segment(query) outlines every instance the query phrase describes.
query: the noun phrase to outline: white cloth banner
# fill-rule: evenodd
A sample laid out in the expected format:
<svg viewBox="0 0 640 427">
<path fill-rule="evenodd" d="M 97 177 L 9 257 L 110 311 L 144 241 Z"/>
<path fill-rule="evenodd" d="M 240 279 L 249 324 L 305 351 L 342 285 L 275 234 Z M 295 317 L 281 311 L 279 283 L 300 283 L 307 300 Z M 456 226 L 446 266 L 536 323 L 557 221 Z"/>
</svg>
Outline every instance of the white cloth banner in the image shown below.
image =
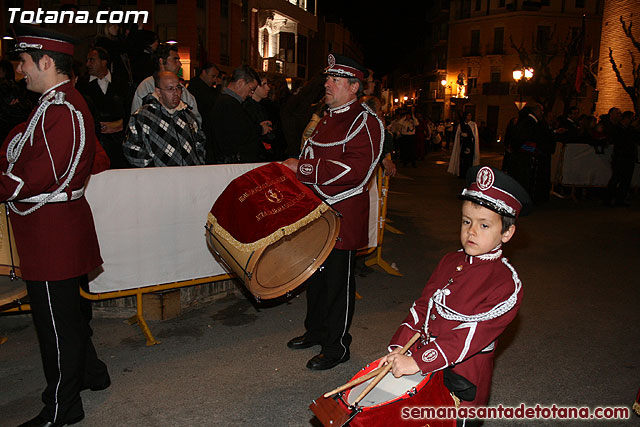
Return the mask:
<svg viewBox="0 0 640 427">
<path fill-rule="evenodd" d="M 597 154 L 593 146 L 586 144 L 564 144 L 564 149 L 559 142 L 556 148 L 555 160 L 559 163 L 554 164 L 555 167 L 560 168 L 559 172 L 552 170 L 552 179 L 556 176 L 555 182 L 565 185 L 606 187 L 611 176 L 611 164 L 612 146 L 607 146 L 602 154 Z M 632 186 L 640 186 L 640 167 L 635 166 L 632 182 Z M 561 176 L 561 181 L 557 181 Z"/>
<path fill-rule="evenodd" d="M 92 209 L 103 261 L 102 271 L 90 282 L 90 291 L 97 293 L 114 291 L 207 277 L 226 273 L 225 269 L 218 263 L 207 247 L 204 228 L 208 214 L 216 199 L 233 179 L 263 164 L 236 164 L 203 166 L 108 170 L 90 178 L 85 195 Z M 376 228 L 377 215 L 369 219 L 369 228 Z M 377 204 L 377 192 L 373 191 L 374 197 Z M 372 245 L 377 243 L 377 233 Z"/>
</svg>

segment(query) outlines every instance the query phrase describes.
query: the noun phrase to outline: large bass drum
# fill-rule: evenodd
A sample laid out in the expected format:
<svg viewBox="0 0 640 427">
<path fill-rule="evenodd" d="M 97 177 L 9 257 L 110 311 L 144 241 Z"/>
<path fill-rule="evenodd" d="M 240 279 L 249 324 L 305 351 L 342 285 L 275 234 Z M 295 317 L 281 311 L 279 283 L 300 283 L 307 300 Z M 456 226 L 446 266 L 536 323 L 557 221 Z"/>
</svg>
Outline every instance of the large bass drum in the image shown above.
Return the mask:
<svg viewBox="0 0 640 427">
<path fill-rule="evenodd" d="M 244 284 L 256 299 L 273 299 L 291 292 L 309 278 L 328 256 L 335 244 L 339 233 L 340 223 L 337 213 L 324 204 L 285 167 L 274 162 L 251 171 L 231 182 L 215 203 L 208 217 L 206 228 L 206 240 L 209 247 L 214 253 Z M 251 237 L 239 237 L 245 233 Z"/>
</svg>

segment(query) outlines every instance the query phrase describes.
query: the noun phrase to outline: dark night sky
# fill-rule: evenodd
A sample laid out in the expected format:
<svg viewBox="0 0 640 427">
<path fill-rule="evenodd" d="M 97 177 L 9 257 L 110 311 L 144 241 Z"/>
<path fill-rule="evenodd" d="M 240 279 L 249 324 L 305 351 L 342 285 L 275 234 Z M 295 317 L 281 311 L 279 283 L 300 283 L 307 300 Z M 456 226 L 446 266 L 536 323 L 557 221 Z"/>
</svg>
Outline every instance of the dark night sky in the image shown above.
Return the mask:
<svg viewBox="0 0 640 427">
<path fill-rule="evenodd" d="M 360 0 L 318 0 L 318 14 L 326 17 L 329 22 L 342 22 L 361 43 L 365 57 L 365 66 L 373 69 L 377 77 L 392 71 L 394 67 L 399 61 L 404 60 L 420 40 L 425 30 L 425 16 L 426 1 L 408 1 L 404 0 L 379 2 Z"/>
</svg>

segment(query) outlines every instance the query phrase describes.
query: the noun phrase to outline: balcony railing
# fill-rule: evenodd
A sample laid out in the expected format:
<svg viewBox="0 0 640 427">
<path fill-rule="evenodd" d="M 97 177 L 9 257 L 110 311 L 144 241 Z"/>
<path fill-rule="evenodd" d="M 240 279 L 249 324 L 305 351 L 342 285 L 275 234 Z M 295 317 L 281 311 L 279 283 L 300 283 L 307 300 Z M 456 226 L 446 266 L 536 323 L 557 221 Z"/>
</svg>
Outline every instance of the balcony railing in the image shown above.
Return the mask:
<svg viewBox="0 0 640 427">
<path fill-rule="evenodd" d="M 463 46 L 462 55 L 462 56 L 466 57 L 481 56 L 480 50 L 480 46 Z"/>
<path fill-rule="evenodd" d="M 500 45 L 498 45 L 491 43 L 493 44 L 486 45 L 485 49 L 486 55 L 503 55 L 506 53 L 504 44 Z"/>
</svg>

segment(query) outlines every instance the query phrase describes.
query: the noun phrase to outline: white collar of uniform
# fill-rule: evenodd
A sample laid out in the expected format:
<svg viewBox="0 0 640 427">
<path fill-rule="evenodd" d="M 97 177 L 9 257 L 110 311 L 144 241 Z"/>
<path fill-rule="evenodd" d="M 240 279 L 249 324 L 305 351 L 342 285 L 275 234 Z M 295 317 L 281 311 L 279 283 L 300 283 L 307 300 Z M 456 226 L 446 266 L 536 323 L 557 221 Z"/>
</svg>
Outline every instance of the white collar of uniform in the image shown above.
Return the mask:
<svg viewBox="0 0 640 427">
<path fill-rule="evenodd" d="M 48 94 L 52 93 L 50 92 L 55 92 L 55 89 L 65 84 L 70 82 L 70 80 L 68 79 L 63 81 L 62 81 L 43 92 L 39 99 L 39 103 L 40 102 L 46 98 Z"/>
<path fill-rule="evenodd" d="M 105 81 L 109 83 L 111 83 L 111 78 L 112 80 L 111 74 L 109 70 L 107 70 L 107 74 L 101 80 L 99 77 L 92 75 L 90 75 L 89 80 L 91 82 L 96 79 L 97 79 L 100 81 Z"/>
<path fill-rule="evenodd" d="M 328 111 L 330 115 L 335 114 L 339 114 L 348 111 L 351 107 L 351 105 L 357 101 L 357 97 L 350 101 L 338 107 L 332 108 L 328 108 Z"/>
</svg>

